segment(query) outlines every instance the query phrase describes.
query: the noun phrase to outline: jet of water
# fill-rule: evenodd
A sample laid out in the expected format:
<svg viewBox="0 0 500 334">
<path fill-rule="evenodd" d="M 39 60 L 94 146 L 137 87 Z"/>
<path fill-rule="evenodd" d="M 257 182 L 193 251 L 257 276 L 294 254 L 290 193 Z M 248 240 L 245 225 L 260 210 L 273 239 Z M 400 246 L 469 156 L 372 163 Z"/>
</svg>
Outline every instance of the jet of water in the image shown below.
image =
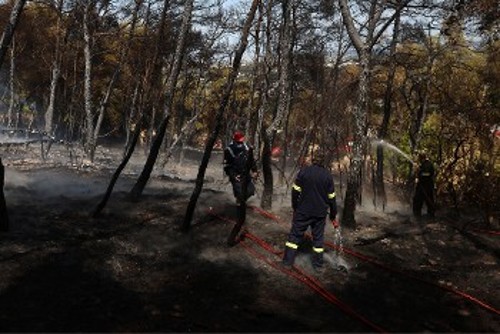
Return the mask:
<svg viewBox="0 0 500 334">
<path fill-rule="evenodd" d="M 394 145 L 381 139 L 377 139 L 372 141 L 372 145 L 374 146 L 376 145 L 380 145 L 400 155 L 413 164 L 414 162 L 410 156 Z"/>
</svg>

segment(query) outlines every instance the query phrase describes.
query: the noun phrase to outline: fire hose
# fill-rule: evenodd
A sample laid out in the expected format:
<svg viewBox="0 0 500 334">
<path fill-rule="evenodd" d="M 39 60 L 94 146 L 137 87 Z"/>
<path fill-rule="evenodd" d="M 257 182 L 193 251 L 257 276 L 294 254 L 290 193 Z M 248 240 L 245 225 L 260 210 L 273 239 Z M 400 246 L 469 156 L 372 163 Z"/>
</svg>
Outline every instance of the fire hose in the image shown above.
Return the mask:
<svg viewBox="0 0 500 334">
<path fill-rule="evenodd" d="M 454 294 L 479 306 L 500 316 L 500 310 L 477 298 L 460 290 L 428 281 L 408 273 L 402 270 L 393 268 L 375 259 L 344 247 L 338 246 L 330 242 L 325 242 L 325 245 L 332 249 L 341 251 L 344 253 L 352 256 L 376 266 L 380 268 L 406 277 L 441 289 Z M 250 208 L 265 217 L 271 219 L 280 224 L 284 225 L 285 223 L 281 221 L 278 217 L 267 211 L 252 205 Z"/>
<path fill-rule="evenodd" d="M 238 244 L 242 246 L 247 252 L 276 269 L 294 278 L 300 282 L 306 285 L 315 292 L 329 302 L 335 305 L 345 313 L 350 316 L 360 321 L 373 330 L 380 333 L 384 333 L 388 332 L 355 311 L 348 305 L 340 300 L 325 288 L 315 279 L 297 267 L 296 266 L 290 269 L 285 268 L 279 265 L 277 261 L 272 261 L 266 256 L 258 252 L 249 245 L 245 240 L 250 240 L 255 244 L 269 253 L 275 256 L 280 256 L 283 252 L 272 247 L 272 246 L 248 231 L 243 231 L 240 237 Z M 210 210 L 209 214 L 222 221 L 234 224 L 235 221 L 226 217 L 216 214 L 214 210 Z"/>
</svg>

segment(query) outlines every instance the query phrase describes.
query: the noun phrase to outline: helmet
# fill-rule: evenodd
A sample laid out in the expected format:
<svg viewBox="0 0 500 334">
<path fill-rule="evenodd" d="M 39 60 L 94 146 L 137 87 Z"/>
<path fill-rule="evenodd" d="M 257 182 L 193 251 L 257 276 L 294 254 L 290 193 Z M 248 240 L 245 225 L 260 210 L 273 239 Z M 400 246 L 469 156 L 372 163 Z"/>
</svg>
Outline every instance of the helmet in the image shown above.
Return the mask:
<svg viewBox="0 0 500 334">
<path fill-rule="evenodd" d="M 233 140 L 237 142 L 243 142 L 245 138 L 243 133 L 239 131 L 236 131 L 233 135 Z"/>
</svg>

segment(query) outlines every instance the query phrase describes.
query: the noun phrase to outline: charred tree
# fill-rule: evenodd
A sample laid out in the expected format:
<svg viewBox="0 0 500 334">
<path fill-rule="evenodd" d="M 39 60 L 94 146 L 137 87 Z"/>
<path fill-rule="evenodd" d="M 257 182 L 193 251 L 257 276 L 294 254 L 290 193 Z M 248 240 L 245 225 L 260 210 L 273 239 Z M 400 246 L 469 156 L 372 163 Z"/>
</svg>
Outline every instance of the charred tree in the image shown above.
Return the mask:
<svg viewBox="0 0 500 334">
<path fill-rule="evenodd" d="M 121 173 L 127 164 L 135 149 L 140 133 L 141 129 L 142 119 L 138 122 L 131 140 L 126 150 L 126 153 L 122 161 L 113 175 L 109 185 L 103 198 L 97 206 L 94 211 L 92 215 L 93 218 L 96 218 L 105 207 L 110 197 L 114 187 Z"/>
<path fill-rule="evenodd" d="M 263 140 L 262 157 L 261 155 L 262 162 L 262 166 L 264 187 L 262 195 L 261 204 L 262 209 L 268 209 L 272 207 L 273 185 L 274 181 L 272 168 L 271 153 L 271 140 L 268 135 L 267 136 L 264 129 Z"/>
<path fill-rule="evenodd" d="M 9 229 L 9 220 L 6 202 L 3 189 L 4 188 L 5 174 L 5 170 L 1 158 L 0 159 L 0 231 L 8 231 Z"/>
<path fill-rule="evenodd" d="M 396 72 L 396 64 L 395 57 L 400 27 L 400 13 L 395 18 L 394 22 L 393 35 L 390 47 L 389 62 L 389 69 L 384 97 L 384 103 L 383 107 L 384 113 L 382 122 L 378 132 L 378 138 L 382 140 L 386 139 L 392 113 L 392 102 L 394 81 Z M 384 153 L 382 145 L 377 145 L 377 149 L 376 153 L 377 159 L 376 164 L 376 171 L 374 179 L 374 184 L 375 196 L 374 195 L 375 208 L 377 205 L 377 198 L 380 198 L 383 210 L 384 210 L 387 202 L 384 180 Z"/>
<path fill-rule="evenodd" d="M 212 150 L 222 127 L 223 116 L 229 101 L 241 64 L 241 60 L 247 46 L 251 26 L 260 0 L 253 0 L 251 7 L 247 15 L 240 40 L 234 56 L 232 68 L 231 72 L 227 79 L 224 89 L 220 105 L 215 118 L 215 126 L 210 136 L 207 140 L 204 153 L 198 173 L 194 189 L 187 207 L 185 217 L 182 226 L 182 231 L 188 231 L 190 228 L 197 202 L 203 186 L 205 173 L 210 159 Z M 239 215 L 239 219 L 243 219 L 243 221 L 238 221 L 238 224 L 242 226 L 245 218 L 244 215 Z M 247 205 L 243 204 L 240 206 L 244 207 Z M 246 208 L 241 209 L 246 211 Z"/>
<path fill-rule="evenodd" d="M 402 9 L 410 0 L 401 1 L 394 10 L 394 14 L 377 30 L 377 26 L 381 20 L 382 14 L 389 4 L 384 1 L 371 1 L 367 15 L 366 29 L 366 33 L 362 34 L 356 27 L 356 22 L 352 15 L 348 4 L 348 0 L 339 0 L 340 9 L 345 27 L 359 58 L 359 66 L 361 71 L 358 82 L 358 94 L 354 110 L 354 122 L 353 145 L 352 151 L 353 155 L 348 174 L 347 186 L 342 217 L 343 225 L 352 229 L 356 228 L 355 213 L 356 206 L 361 198 L 361 190 L 363 159 L 365 147 L 365 141 L 367 129 L 367 110 L 368 88 L 370 77 L 370 66 L 373 47 L 383 33 L 389 26 Z"/>
<path fill-rule="evenodd" d="M 264 188 L 261 203 L 262 208 L 267 209 L 271 209 L 272 205 L 272 198 L 274 185 L 271 168 L 271 160 L 267 161 L 265 159 L 266 156 L 271 156 L 271 151 L 277 131 L 283 129 L 283 123 L 286 123 L 289 115 L 292 83 L 291 84 L 292 70 L 292 61 L 294 42 L 294 12 L 296 4 L 296 0 L 288 0 L 282 2 L 283 21 L 281 38 L 279 42 L 281 51 L 280 62 L 279 95 L 276 114 L 271 124 L 262 135 L 266 136 L 262 154 L 264 184 Z M 269 165 L 264 165 L 269 162 Z"/>
<path fill-rule="evenodd" d="M 62 31 L 63 0 L 57 0 L 56 7 L 58 16 L 56 24 L 56 40 L 55 44 L 54 57 L 52 61 L 50 90 L 48 99 L 49 101 L 44 117 L 45 122 L 44 129 L 47 135 L 51 137 L 53 133 L 53 121 L 56 104 L 56 98 L 58 86 L 58 83 L 61 77 L 61 64 L 63 57 L 63 36 L 65 32 Z M 50 139 L 45 152 L 42 151 L 42 156 L 49 153 L 52 142 Z"/>
<path fill-rule="evenodd" d="M 194 4 L 194 0 L 190 0 L 186 3 L 180 32 L 174 57 L 174 61 L 167 81 L 164 111 L 164 115 L 157 134 L 153 142 L 146 162 L 142 172 L 132 190 L 131 191 L 131 197 L 135 199 L 140 197 L 149 179 L 155 164 L 166 133 L 166 131 L 170 117 L 170 112 L 173 102 L 177 81 L 180 71 L 185 48 L 188 31 L 191 25 L 191 21 Z"/>
<path fill-rule="evenodd" d="M 16 1 L 11 11 L 10 17 L 8 22 L 0 39 L 0 69 L 1 67 L 7 50 L 12 40 L 15 30 L 20 18 L 23 9 L 26 2 L 26 0 L 16 0 Z"/>
<path fill-rule="evenodd" d="M 16 106 L 15 72 L 16 70 L 16 40 L 14 37 L 11 42 L 10 55 L 9 83 L 9 106 L 7 112 L 7 123 L 6 123 L 8 127 L 12 127 L 14 124 L 14 110 Z"/>
</svg>

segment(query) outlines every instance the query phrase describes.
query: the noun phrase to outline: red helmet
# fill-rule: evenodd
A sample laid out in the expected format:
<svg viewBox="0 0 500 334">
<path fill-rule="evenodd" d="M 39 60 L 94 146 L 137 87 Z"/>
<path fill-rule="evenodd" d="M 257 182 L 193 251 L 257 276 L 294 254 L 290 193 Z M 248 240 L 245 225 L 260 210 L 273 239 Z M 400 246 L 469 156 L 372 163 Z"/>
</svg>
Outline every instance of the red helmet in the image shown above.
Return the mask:
<svg viewBox="0 0 500 334">
<path fill-rule="evenodd" d="M 233 140 L 237 142 L 243 142 L 245 138 L 243 133 L 239 131 L 236 131 L 233 135 Z"/>
</svg>

